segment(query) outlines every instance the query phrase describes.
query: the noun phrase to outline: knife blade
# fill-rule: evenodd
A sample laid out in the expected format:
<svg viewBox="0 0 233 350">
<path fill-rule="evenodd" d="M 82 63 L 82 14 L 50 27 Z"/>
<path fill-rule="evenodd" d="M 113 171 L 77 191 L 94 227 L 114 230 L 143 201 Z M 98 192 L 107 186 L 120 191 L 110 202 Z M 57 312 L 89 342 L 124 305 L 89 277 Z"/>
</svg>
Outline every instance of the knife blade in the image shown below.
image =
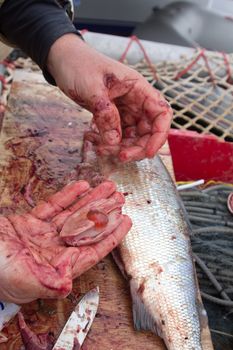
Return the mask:
<svg viewBox="0 0 233 350">
<path fill-rule="evenodd" d="M 84 296 L 77 305 L 74 310 L 71 314 L 60 335 L 52 350 L 80 350 L 82 345 L 95 317 L 98 308 L 99 302 L 99 287 L 96 287 L 85 294 Z"/>
</svg>

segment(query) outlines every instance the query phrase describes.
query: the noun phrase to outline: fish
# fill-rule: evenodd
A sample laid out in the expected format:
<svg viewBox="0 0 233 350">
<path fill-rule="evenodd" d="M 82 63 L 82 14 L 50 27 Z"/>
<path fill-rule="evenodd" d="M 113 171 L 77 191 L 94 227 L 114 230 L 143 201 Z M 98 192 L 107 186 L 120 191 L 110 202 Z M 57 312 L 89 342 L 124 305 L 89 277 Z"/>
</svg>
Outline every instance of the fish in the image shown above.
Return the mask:
<svg viewBox="0 0 233 350">
<path fill-rule="evenodd" d="M 152 159 L 145 159 L 137 162 L 124 164 L 115 162 L 108 158 L 98 159 L 94 167 L 96 171 L 117 184 L 117 189 L 125 195 L 125 204 L 122 211 L 131 218 L 133 224 L 131 229 L 113 255 L 121 271 L 129 280 L 132 301 L 134 325 L 137 330 L 150 330 L 163 339 L 168 350 L 202 350 L 201 338 L 202 330 L 208 323 L 207 314 L 198 295 L 198 288 L 190 241 L 191 228 L 188 222 L 185 210 L 175 185 L 171 177 L 159 156 Z M 93 152 L 89 151 L 89 160 L 93 168 L 94 160 Z M 84 160 L 88 162 L 88 155 Z"/>
</svg>

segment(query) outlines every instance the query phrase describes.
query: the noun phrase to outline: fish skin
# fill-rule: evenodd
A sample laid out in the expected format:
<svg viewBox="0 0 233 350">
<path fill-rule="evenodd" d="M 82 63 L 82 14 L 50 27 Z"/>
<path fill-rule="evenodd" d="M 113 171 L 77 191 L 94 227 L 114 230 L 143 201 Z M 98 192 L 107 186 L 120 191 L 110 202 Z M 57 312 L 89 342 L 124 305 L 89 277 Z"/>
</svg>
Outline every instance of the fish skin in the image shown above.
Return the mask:
<svg viewBox="0 0 233 350">
<path fill-rule="evenodd" d="M 175 186 L 168 172 L 158 156 L 151 160 L 146 159 L 137 163 L 121 164 L 113 164 L 109 161 L 99 161 L 100 172 L 110 179 L 116 182 L 118 190 L 126 194 L 126 202 L 122 212 L 130 216 L 133 222 L 133 226 L 118 248 L 125 272 L 129 278 L 133 305 L 134 324 L 137 329 L 148 329 L 162 337 L 169 350 L 202 350 L 201 339 L 201 317 L 207 318 L 205 310 L 199 306 L 197 291 L 197 285 L 194 266 L 192 258 L 190 238 L 190 228 L 187 222 L 182 204 Z"/>
</svg>

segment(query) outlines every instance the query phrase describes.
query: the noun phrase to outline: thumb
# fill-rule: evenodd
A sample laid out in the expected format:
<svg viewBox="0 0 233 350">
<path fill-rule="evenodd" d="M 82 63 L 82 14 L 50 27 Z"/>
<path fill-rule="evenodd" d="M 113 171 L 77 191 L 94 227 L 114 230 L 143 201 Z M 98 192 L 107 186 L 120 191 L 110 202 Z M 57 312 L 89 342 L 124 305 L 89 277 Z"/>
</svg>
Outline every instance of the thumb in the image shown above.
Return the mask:
<svg viewBox="0 0 233 350">
<path fill-rule="evenodd" d="M 91 105 L 91 110 L 93 114 L 94 121 L 98 129 L 103 142 L 104 143 L 110 145 L 115 145 L 120 143 L 122 137 L 121 120 L 118 109 L 115 104 L 111 101 L 107 95 L 103 95 L 101 96 L 97 96 L 92 100 Z"/>
</svg>

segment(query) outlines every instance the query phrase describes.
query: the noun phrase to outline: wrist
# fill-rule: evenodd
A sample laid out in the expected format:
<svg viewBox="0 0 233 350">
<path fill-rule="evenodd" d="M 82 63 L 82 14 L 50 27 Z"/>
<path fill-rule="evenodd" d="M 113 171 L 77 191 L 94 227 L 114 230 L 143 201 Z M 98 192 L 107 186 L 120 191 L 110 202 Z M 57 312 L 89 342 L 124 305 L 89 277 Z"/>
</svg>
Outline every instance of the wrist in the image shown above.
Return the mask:
<svg viewBox="0 0 233 350">
<path fill-rule="evenodd" d="M 82 39 L 77 35 L 73 33 L 69 33 L 62 36 L 55 41 L 51 47 L 48 54 L 46 67 L 48 71 L 54 78 L 56 81 L 56 77 L 62 66 L 66 67 L 70 67 L 71 62 L 73 61 L 72 57 L 75 57 L 75 60 L 77 60 L 77 56 L 75 54 L 76 51 L 81 52 L 86 45 Z"/>
</svg>

